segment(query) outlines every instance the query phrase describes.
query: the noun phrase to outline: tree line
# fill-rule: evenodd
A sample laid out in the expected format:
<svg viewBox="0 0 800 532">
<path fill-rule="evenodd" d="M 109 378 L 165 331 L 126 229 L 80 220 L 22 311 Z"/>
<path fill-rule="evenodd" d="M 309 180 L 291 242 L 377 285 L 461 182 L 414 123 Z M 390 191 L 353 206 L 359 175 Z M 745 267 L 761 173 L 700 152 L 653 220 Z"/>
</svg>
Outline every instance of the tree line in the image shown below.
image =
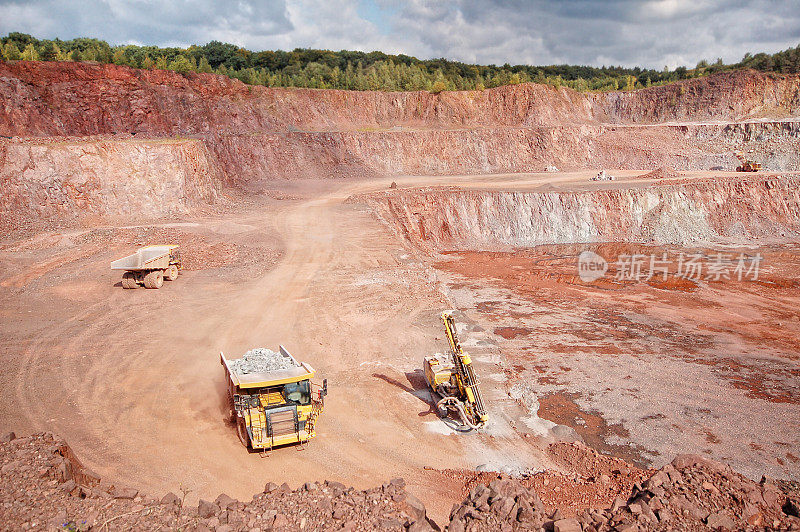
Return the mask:
<svg viewBox="0 0 800 532">
<path fill-rule="evenodd" d="M 427 90 L 435 93 L 451 90 L 476 90 L 529 82 L 568 87 L 581 91 L 630 90 L 742 68 L 752 68 L 767 72 L 800 73 L 800 46 L 773 54 L 746 54 L 740 63 L 724 64 L 720 58 L 712 63 L 702 60 L 692 69 L 681 67 L 671 70 L 665 66 L 662 70 L 609 66 L 598 67 L 567 65 L 536 66 L 524 65 L 476 65 L 442 59 L 422 60 L 404 54 L 392 55 L 380 52 L 338 51 L 303 49 L 254 52 L 231 44 L 213 41 L 201 46 L 195 45 L 185 48 L 128 45 L 112 46 L 101 40 L 90 38 L 63 40 L 38 39 L 28 34 L 13 32 L 0 39 L 0 59 L 8 61 L 91 61 L 129 66 L 134 68 L 170 70 L 181 73 L 214 73 L 238 79 L 247 84 L 279 87 L 327 88 L 353 90 L 404 91 Z"/>
</svg>

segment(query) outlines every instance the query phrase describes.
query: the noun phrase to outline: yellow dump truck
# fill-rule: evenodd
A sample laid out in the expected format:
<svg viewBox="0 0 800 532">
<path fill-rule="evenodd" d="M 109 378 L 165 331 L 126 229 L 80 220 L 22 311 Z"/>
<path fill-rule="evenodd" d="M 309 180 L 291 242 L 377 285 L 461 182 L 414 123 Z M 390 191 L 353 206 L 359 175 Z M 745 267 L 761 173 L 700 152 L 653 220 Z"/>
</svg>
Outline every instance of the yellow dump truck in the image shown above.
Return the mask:
<svg viewBox="0 0 800 532">
<path fill-rule="evenodd" d="M 294 443 L 303 443 L 314 437 L 317 419 L 324 407 L 324 398 L 327 394 L 327 378 L 320 387 L 311 382 L 315 375 L 315 370 L 308 364 L 299 362 L 281 345 L 276 353 L 268 349 L 258 348 L 248 351 L 242 358 L 229 360 L 220 352 L 221 363 L 225 369 L 231 420 L 236 424 L 239 440 L 249 449 L 270 450 L 274 447 Z"/>
</svg>

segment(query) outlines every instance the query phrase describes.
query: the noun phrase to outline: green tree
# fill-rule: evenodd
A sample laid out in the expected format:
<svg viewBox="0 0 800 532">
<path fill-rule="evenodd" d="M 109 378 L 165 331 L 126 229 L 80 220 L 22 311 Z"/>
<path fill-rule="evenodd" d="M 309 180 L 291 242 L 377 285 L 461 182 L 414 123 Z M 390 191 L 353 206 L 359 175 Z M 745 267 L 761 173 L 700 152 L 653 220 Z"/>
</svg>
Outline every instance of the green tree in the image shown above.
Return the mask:
<svg viewBox="0 0 800 532">
<path fill-rule="evenodd" d="M 97 50 L 94 48 L 86 48 L 82 53 L 82 61 L 97 61 L 98 57 Z"/>
<path fill-rule="evenodd" d="M 51 41 L 47 41 L 41 48 L 39 55 L 38 60 L 47 61 L 55 61 L 57 57 L 58 53 L 55 44 Z"/>
<path fill-rule="evenodd" d="M 253 52 L 231 44 L 213 41 L 205 45 L 185 48 L 128 45 L 112 47 L 105 41 L 88 38 L 77 38 L 68 41 L 41 39 L 22 33 L 14 32 L 0 38 L 0 58 L 11 60 L 97 61 L 103 63 L 125 64 L 132 67 L 171 69 L 181 72 L 193 71 L 216 72 L 254 84 L 360 90 L 477 90 L 531 81 L 583 91 L 588 90 L 606 91 L 621 88 L 628 90 L 683 79 L 689 79 L 731 69 L 752 68 L 767 72 L 800 73 L 800 46 L 772 54 L 745 54 L 740 63 L 727 65 L 718 58 L 712 65 L 703 59 L 691 70 L 679 65 L 674 71 L 610 66 L 594 67 L 570 65 L 531 66 L 527 65 L 472 65 L 444 59 L 421 60 L 407 55 L 393 55 L 380 52 L 338 51 L 303 49 Z"/>
<path fill-rule="evenodd" d="M 72 61 L 71 55 L 70 53 L 66 51 L 62 51 L 60 47 L 56 45 L 56 59 L 54 60 L 62 62 Z"/>
<path fill-rule="evenodd" d="M 636 77 L 631 75 L 627 75 L 626 77 L 625 75 L 625 85 L 624 90 L 629 91 L 634 90 L 635 88 L 636 81 Z"/>
<path fill-rule="evenodd" d="M 201 47 L 202 53 L 213 68 L 218 68 L 220 65 L 227 64 L 234 62 L 234 57 L 238 49 L 237 47 L 231 44 L 223 43 L 216 41 L 213 41 Z"/>
<path fill-rule="evenodd" d="M 129 62 L 124 50 L 121 48 L 117 48 L 114 52 L 112 58 L 113 63 L 119 65 L 129 65 Z"/>
<path fill-rule="evenodd" d="M 32 61 L 38 61 L 40 58 L 38 53 L 36 49 L 32 43 L 26 46 L 21 55 L 21 60 Z"/>
<path fill-rule="evenodd" d="M 20 50 L 18 48 L 12 41 L 7 42 L 3 48 L 3 55 L 7 61 L 12 61 L 19 60 L 21 56 Z"/>
<path fill-rule="evenodd" d="M 446 90 L 446 85 L 444 81 L 442 80 L 438 80 L 433 83 L 433 84 L 430 91 L 431 93 L 438 94 Z"/>
<path fill-rule="evenodd" d="M 202 56 L 199 62 L 198 66 L 197 71 L 203 73 L 211 73 L 214 71 L 213 70 L 209 62 L 205 56 Z"/>
<path fill-rule="evenodd" d="M 7 42 L 11 42 L 15 44 L 19 50 L 20 48 L 24 49 L 28 44 L 32 44 L 36 45 L 39 41 L 35 38 L 28 34 L 17 32 L 12 32 L 4 39 L 6 43 Z"/>
<path fill-rule="evenodd" d="M 188 58 L 183 55 L 179 55 L 181 56 L 176 57 L 173 61 L 169 63 L 168 69 L 180 73 L 185 74 L 193 70 L 193 66 Z"/>
</svg>

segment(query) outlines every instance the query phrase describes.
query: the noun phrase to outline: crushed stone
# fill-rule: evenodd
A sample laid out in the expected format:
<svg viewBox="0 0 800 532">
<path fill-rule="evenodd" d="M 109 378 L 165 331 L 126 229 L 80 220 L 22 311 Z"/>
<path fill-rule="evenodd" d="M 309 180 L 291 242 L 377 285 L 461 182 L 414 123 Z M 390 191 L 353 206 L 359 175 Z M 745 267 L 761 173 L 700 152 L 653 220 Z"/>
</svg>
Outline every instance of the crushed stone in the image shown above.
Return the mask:
<svg viewBox="0 0 800 532">
<path fill-rule="evenodd" d="M 247 352 L 239 359 L 231 360 L 230 363 L 231 370 L 239 374 L 264 373 L 274 371 L 288 369 L 299 366 L 293 359 L 278 352 L 273 351 L 267 348 L 254 348 Z"/>
</svg>

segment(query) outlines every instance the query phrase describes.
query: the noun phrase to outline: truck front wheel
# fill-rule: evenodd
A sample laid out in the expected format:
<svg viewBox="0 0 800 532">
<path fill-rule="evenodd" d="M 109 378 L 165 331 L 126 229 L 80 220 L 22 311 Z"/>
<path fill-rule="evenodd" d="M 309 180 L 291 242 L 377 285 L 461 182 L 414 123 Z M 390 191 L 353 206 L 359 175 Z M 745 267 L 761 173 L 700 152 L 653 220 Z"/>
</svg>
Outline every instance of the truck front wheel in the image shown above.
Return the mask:
<svg viewBox="0 0 800 532">
<path fill-rule="evenodd" d="M 241 442 L 246 448 L 250 448 L 250 444 L 249 437 L 247 432 L 245 423 L 244 418 L 238 418 L 237 423 L 237 433 L 239 438 Z"/>
<path fill-rule="evenodd" d="M 167 268 L 165 272 L 164 277 L 167 281 L 173 281 L 177 279 L 179 274 L 179 270 L 176 265 L 172 264 Z"/>
</svg>

